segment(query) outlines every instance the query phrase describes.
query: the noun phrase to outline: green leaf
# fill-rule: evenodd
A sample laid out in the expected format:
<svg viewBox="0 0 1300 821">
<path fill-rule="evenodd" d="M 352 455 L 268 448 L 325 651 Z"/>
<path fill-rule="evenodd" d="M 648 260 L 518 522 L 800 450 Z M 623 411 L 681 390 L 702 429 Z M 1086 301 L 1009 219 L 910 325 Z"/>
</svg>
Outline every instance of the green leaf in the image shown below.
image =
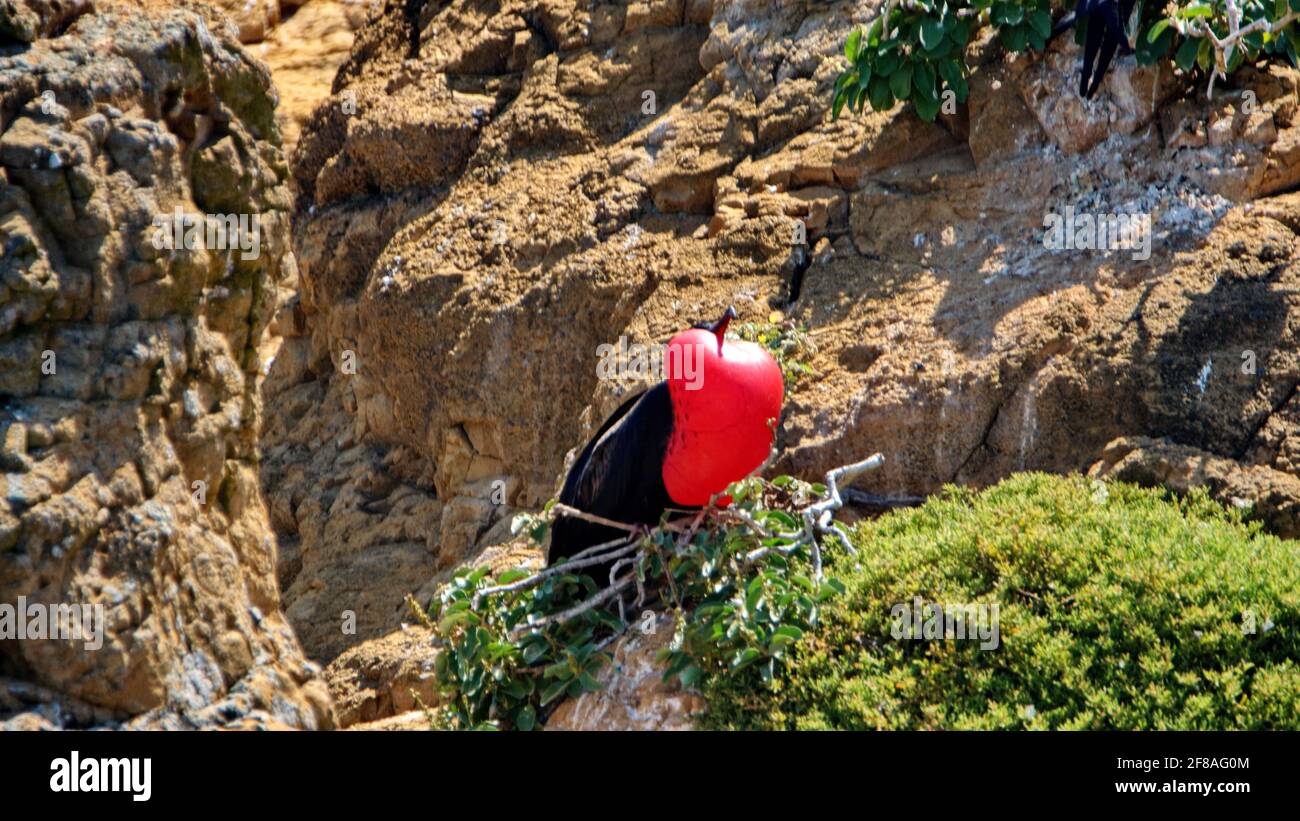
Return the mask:
<svg viewBox="0 0 1300 821">
<path fill-rule="evenodd" d="M 1163 31 L 1154 39 L 1144 36 L 1138 39 L 1136 50 L 1136 59 L 1139 65 L 1151 65 L 1167 55 L 1170 51 L 1174 40 L 1175 30 L 1170 27 L 1165 27 Z"/>
<path fill-rule="evenodd" d="M 868 96 L 869 92 L 867 88 L 859 88 L 856 93 L 853 105 L 855 111 L 862 111 L 868 100 Z"/>
<path fill-rule="evenodd" d="M 540 705 L 545 706 L 565 692 L 568 686 L 568 680 L 560 680 L 552 683 L 543 690 L 540 699 Z"/>
<path fill-rule="evenodd" d="M 856 87 L 857 95 L 860 96 L 865 93 L 869 86 L 872 75 L 872 69 L 870 65 L 863 64 L 859 69 Z"/>
<path fill-rule="evenodd" d="M 526 665 L 531 665 L 541 658 L 549 648 L 547 644 L 543 641 L 535 641 L 526 645 L 523 651 L 523 660 Z"/>
<path fill-rule="evenodd" d="M 888 79 L 877 75 L 871 81 L 869 93 L 872 108 L 877 111 L 887 111 L 894 106 L 894 98 L 891 92 Z"/>
<path fill-rule="evenodd" d="M 747 587 L 745 605 L 748 610 L 752 612 L 756 607 L 759 599 L 763 591 L 763 580 L 762 576 L 756 576 Z"/>
<path fill-rule="evenodd" d="M 1199 46 L 1199 40 L 1195 38 L 1184 40 L 1177 51 L 1175 57 L 1175 64 L 1181 69 L 1185 71 L 1189 71 L 1195 63 Z"/>
<path fill-rule="evenodd" d="M 511 522 L 511 532 L 512 536 L 517 536 L 526 529 L 532 526 L 534 517 L 530 514 L 522 513 L 515 516 Z"/>
<path fill-rule="evenodd" d="M 544 678 L 558 678 L 566 681 L 572 677 L 572 672 L 568 659 L 566 659 L 547 666 L 543 672 Z"/>
<path fill-rule="evenodd" d="M 933 101 L 937 103 L 938 97 L 936 86 L 937 80 L 936 71 L 933 65 L 927 62 L 917 64 L 913 79 L 914 88 L 919 96 L 927 101 Z"/>
<path fill-rule="evenodd" d="M 1024 28 L 1017 26 L 1010 28 L 1004 28 L 999 31 L 999 38 L 1007 49 L 1013 53 L 1017 53 L 1024 50 L 1027 43 L 1027 35 Z"/>
<path fill-rule="evenodd" d="M 764 521 L 770 526 L 772 526 L 789 531 L 798 527 L 798 522 L 789 514 L 784 511 L 778 510 L 768 511 Z"/>
<path fill-rule="evenodd" d="M 1171 24 L 1170 18 L 1164 18 L 1155 23 L 1148 32 L 1146 42 L 1154 44 L 1156 40 Z"/>
<path fill-rule="evenodd" d="M 1234 73 L 1243 64 L 1245 57 L 1245 53 L 1243 49 L 1239 48 L 1233 48 L 1230 56 L 1227 61 L 1226 67 L 1228 74 Z"/>
<path fill-rule="evenodd" d="M 1041 37 L 1046 38 L 1050 37 L 1052 26 L 1052 21 L 1050 13 L 1043 9 L 1038 9 L 1029 14 L 1029 22 L 1034 31 L 1038 33 Z"/>
<path fill-rule="evenodd" d="M 935 50 L 942 45 L 945 34 L 944 27 L 941 21 L 930 18 L 926 18 L 921 21 L 920 30 L 920 40 L 922 47 L 929 51 Z"/>
<path fill-rule="evenodd" d="M 856 62 L 858 55 L 863 31 L 859 28 L 855 28 L 849 35 L 845 44 L 844 53 L 847 58 L 850 62 Z"/>
<path fill-rule="evenodd" d="M 938 68 L 938 73 L 950 87 L 954 87 L 963 80 L 962 64 L 956 59 L 951 59 L 939 63 Z"/>
<path fill-rule="evenodd" d="M 941 107 L 941 101 L 936 97 L 928 97 L 918 94 L 913 97 L 913 102 L 918 115 L 923 120 L 927 122 L 934 122 Z"/>
<path fill-rule="evenodd" d="M 1197 53 L 1197 64 L 1203 72 L 1208 72 L 1213 64 L 1213 50 L 1209 39 L 1205 37 L 1202 41 Z"/>
<path fill-rule="evenodd" d="M 438 632 L 445 635 L 451 632 L 457 626 L 469 624 L 477 624 L 481 622 L 481 618 L 475 613 L 468 610 L 464 610 L 450 615 L 443 619 L 438 626 Z"/>
<path fill-rule="evenodd" d="M 510 584 L 523 579 L 531 575 L 530 572 L 522 568 L 514 568 L 503 573 L 495 580 L 498 585 Z"/>
<path fill-rule="evenodd" d="M 536 709 L 531 705 L 527 705 L 521 709 L 517 715 L 514 723 L 516 728 L 525 732 L 530 731 L 536 727 Z"/>
<path fill-rule="evenodd" d="M 1194 5 L 1182 9 L 1177 12 L 1178 16 L 1184 20 L 1188 20 L 1205 17 L 1211 17 L 1213 14 L 1213 7 L 1204 5 Z M 1292 0 L 1293 6 L 1296 0 Z"/>
<path fill-rule="evenodd" d="M 537 545 L 543 542 L 551 524 L 544 520 L 540 520 L 529 532 L 530 539 Z"/>
<path fill-rule="evenodd" d="M 800 628 L 794 625 L 783 625 L 775 631 L 775 636 L 782 636 L 792 641 L 796 641 L 803 637 L 804 631 Z"/>
<path fill-rule="evenodd" d="M 990 20 L 996 25 L 1011 26 L 1018 26 L 1024 19 L 1024 7 L 1015 3 L 1006 2 L 995 4 Z"/>
<path fill-rule="evenodd" d="M 910 62 L 906 62 L 890 76 L 890 90 L 894 97 L 900 100 L 906 100 L 910 95 L 913 70 L 913 64 Z"/>
<path fill-rule="evenodd" d="M 964 47 L 968 42 L 970 35 L 970 28 L 966 21 L 959 18 L 954 18 L 954 22 L 950 27 L 946 25 L 948 36 L 958 47 Z"/>
<path fill-rule="evenodd" d="M 681 671 L 678 676 L 682 687 L 687 688 L 695 686 L 701 679 L 703 675 L 703 671 L 698 666 L 690 665 Z"/>
<path fill-rule="evenodd" d="M 899 67 L 901 61 L 899 55 L 895 52 L 889 52 L 879 57 L 876 62 L 875 67 L 875 72 L 878 76 L 887 77 L 893 74 Z"/>
</svg>

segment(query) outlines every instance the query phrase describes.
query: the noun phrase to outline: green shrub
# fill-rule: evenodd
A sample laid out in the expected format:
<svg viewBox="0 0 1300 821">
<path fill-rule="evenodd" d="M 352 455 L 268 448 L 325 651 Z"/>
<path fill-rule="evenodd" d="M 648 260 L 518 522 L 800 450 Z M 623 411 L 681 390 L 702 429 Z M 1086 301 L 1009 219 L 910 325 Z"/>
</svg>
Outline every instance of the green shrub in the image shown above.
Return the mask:
<svg viewBox="0 0 1300 821">
<path fill-rule="evenodd" d="M 826 605 L 818 629 L 796 645 L 768 685 L 751 674 L 707 683 L 710 725 L 729 728 L 1072 728 L 1177 729 L 1300 728 L 1300 542 L 1277 539 L 1198 492 L 1186 498 L 1126 485 L 1026 473 L 981 493 L 949 488 L 923 506 L 860 525 L 853 531 L 858 559 L 828 554 L 828 568 L 848 589 Z M 981 651 L 978 641 L 893 639 L 891 608 L 916 596 L 930 602 L 999 604 L 1000 647 Z"/>
</svg>

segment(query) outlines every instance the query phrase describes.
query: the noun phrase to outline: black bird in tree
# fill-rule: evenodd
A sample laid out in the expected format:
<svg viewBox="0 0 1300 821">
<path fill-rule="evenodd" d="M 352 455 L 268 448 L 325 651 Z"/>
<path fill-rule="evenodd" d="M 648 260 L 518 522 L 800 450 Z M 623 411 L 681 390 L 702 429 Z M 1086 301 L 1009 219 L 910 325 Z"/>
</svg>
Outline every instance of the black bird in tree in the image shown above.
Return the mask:
<svg viewBox="0 0 1300 821">
<path fill-rule="evenodd" d="M 603 424 L 569 469 L 558 502 L 588 513 L 629 525 L 656 526 L 667 509 L 698 510 L 713 496 L 762 465 L 770 450 L 784 392 L 780 367 L 768 352 L 753 343 L 725 339 L 726 329 L 737 313 L 731 307 L 717 322 L 681 332 L 670 341 L 664 353 L 664 381 L 624 402 Z M 570 516 L 559 516 L 553 526 L 547 563 L 554 564 L 587 548 L 627 536 L 626 532 Z M 608 565 L 593 572 L 598 583 L 607 584 Z"/>
<path fill-rule="evenodd" d="M 1085 98 L 1091 98 L 1101 84 L 1116 54 L 1129 55 L 1134 51 L 1128 40 L 1125 27 L 1133 12 L 1137 0 L 1077 0 L 1075 11 L 1065 16 L 1054 28 L 1052 37 L 1056 36 L 1072 26 L 1086 23 L 1084 50 L 1080 79 L 1079 94 Z"/>
</svg>

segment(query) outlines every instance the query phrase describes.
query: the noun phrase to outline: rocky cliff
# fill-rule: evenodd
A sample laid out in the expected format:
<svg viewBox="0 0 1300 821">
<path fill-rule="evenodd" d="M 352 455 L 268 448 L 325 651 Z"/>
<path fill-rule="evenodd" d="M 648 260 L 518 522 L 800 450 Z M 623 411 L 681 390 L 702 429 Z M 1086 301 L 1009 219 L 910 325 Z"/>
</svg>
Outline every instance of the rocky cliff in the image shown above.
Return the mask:
<svg viewBox="0 0 1300 821">
<path fill-rule="evenodd" d="M 889 457 L 871 491 L 923 495 L 950 481 L 982 486 L 1024 469 L 1208 480 L 1225 501 L 1248 502 L 1281 533 L 1296 533 L 1297 309 L 1296 229 L 1300 214 L 1295 71 L 1245 72 L 1211 99 L 1164 71 L 1122 62 L 1092 103 L 1072 93 L 1079 52 L 1065 37 L 1046 56 L 1010 56 L 988 39 L 976 45 L 969 105 L 929 125 L 907 108 L 832 120 L 827 111 L 845 32 L 874 15 L 875 4 L 669 0 L 584 4 L 554 0 L 389 4 L 365 29 L 295 154 L 295 240 L 302 278 L 295 328 L 272 372 L 263 480 L 286 551 L 280 566 L 291 618 L 313 656 L 327 661 L 349 642 L 315 627 L 323 613 L 366 607 L 365 638 L 396 628 L 421 570 L 443 570 L 499 539 L 513 509 L 536 507 L 553 494 L 566 457 L 638 381 L 599 381 L 596 354 L 601 343 L 664 341 L 676 328 L 735 303 L 744 320 L 766 321 L 773 311 L 811 330 L 814 375 L 791 391 L 780 437 L 782 469 L 809 476 L 872 451 Z M 1044 245 L 1044 218 L 1066 211 L 1150 214 L 1150 252 L 1057 252 Z"/>
<path fill-rule="evenodd" d="M 877 2 L 479 0 L 233 4 L 238 21 L 155 2 L 128 21 L 116 3 L 0 1 L 0 238 L 5 244 L 0 310 L 6 496 L 0 511 L 0 596 L 108 602 L 115 648 L 97 655 L 0 643 L 0 670 L 25 721 L 240 722 L 329 727 L 333 716 L 308 657 L 324 664 L 342 724 L 387 720 L 433 699 L 427 634 L 412 622 L 406 596 L 423 601 L 457 564 L 538 559 L 508 542 L 510 517 L 553 496 L 567 456 L 645 376 L 598 379 L 601 345 L 656 342 L 732 303 L 746 320 L 807 327 L 810 375 L 791 387 L 779 437 L 781 470 L 809 477 L 876 450 L 889 459 L 865 489 L 915 497 L 951 481 L 983 487 L 1017 471 L 1083 472 L 1183 487 L 1202 484 L 1286 536 L 1300 533 L 1297 269 L 1300 157 L 1295 70 L 1243 70 L 1209 97 L 1169 71 L 1121 61 L 1091 103 L 1073 93 L 1079 53 L 1064 37 L 1045 55 L 1010 56 L 989 37 L 974 45 L 970 101 L 928 125 L 907 107 L 832 120 L 828 108 L 845 32 L 877 13 Z M 560 708 L 555 727 L 684 726 L 694 697 L 657 685 L 647 645 L 621 645 L 605 691 Z M 180 204 L 185 212 L 261 214 L 260 256 L 156 252 L 146 241 L 151 218 Z M 1150 216 L 1150 247 L 1110 252 L 1047 247 L 1044 223 L 1069 211 Z M 284 127 L 302 132 L 285 166 L 274 101 Z M 275 68 L 280 92 L 240 38 Z"/>
<path fill-rule="evenodd" d="M 259 345 L 276 306 L 297 275 L 290 246 L 288 170 L 280 148 L 270 74 L 240 47 L 228 20 L 203 7 L 172 3 L 72 3 L 53 0 L 15 0 L 0 6 L 0 423 L 4 443 L 0 506 L 0 603 L 102 608 L 102 643 L 32 639 L 0 641 L 0 722 L 17 727 L 129 726 L 134 727 L 275 726 L 328 729 L 335 722 L 327 690 L 282 615 L 275 573 L 277 548 L 258 482 L 258 440 L 262 417 Z"/>
</svg>

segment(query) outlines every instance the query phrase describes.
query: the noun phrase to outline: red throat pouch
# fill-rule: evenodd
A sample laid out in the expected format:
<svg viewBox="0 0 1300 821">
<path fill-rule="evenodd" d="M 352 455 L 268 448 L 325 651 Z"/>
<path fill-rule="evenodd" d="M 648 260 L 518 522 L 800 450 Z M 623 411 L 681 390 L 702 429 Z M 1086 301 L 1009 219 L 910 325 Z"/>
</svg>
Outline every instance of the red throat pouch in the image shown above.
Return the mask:
<svg viewBox="0 0 1300 821">
<path fill-rule="evenodd" d="M 670 497 L 676 504 L 696 506 L 706 504 L 711 496 L 760 467 L 770 451 L 783 397 L 783 381 L 779 365 L 762 347 L 745 341 L 721 340 L 707 329 L 690 329 L 672 338 L 666 351 L 665 367 L 673 409 L 674 423 L 663 466 L 663 478 Z"/>
</svg>

